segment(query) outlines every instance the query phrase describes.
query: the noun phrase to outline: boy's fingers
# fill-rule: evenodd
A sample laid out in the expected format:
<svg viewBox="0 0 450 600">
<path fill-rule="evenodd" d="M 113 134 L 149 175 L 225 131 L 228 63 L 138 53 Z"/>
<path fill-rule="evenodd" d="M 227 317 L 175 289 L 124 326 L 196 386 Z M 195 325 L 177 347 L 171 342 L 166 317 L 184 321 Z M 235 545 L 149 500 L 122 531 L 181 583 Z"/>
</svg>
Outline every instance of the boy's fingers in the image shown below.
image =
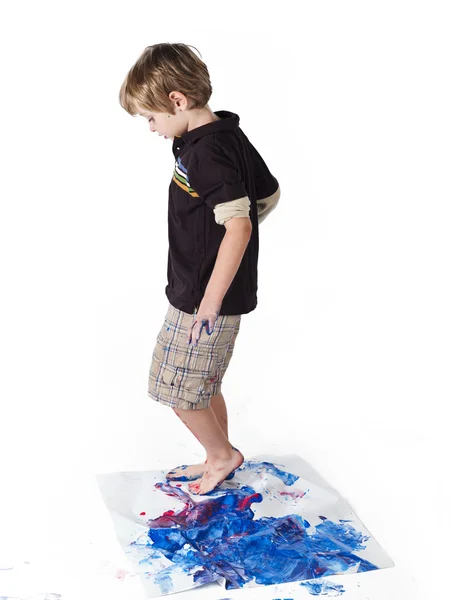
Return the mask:
<svg viewBox="0 0 450 600">
<path fill-rule="evenodd" d="M 208 335 L 211 335 L 213 331 L 214 327 L 215 320 L 209 318 L 207 326 L 207 331 Z"/>
<path fill-rule="evenodd" d="M 192 342 L 192 340 L 194 327 L 197 322 L 197 320 L 195 320 L 191 326 L 188 331 L 187 344 L 193 343 Z"/>
<path fill-rule="evenodd" d="M 189 331 L 189 334 L 187 340 L 187 344 L 191 344 L 191 342 L 193 346 L 196 346 L 200 338 L 203 327 L 205 327 L 205 330 L 208 335 L 211 335 L 214 329 L 215 319 L 209 318 L 211 319 L 203 319 L 200 325 L 196 326 L 198 322 L 196 321 L 194 322 Z"/>
<path fill-rule="evenodd" d="M 205 322 L 208 323 L 207 319 L 203 319 L 200 325 L 196 328 L 194 327 L 193 331 L 193 335 L 192 342 L 193 346 L 197 346 L 197 343 L 201 335 L 202 328 L 204 327 Z"/>
</svg>

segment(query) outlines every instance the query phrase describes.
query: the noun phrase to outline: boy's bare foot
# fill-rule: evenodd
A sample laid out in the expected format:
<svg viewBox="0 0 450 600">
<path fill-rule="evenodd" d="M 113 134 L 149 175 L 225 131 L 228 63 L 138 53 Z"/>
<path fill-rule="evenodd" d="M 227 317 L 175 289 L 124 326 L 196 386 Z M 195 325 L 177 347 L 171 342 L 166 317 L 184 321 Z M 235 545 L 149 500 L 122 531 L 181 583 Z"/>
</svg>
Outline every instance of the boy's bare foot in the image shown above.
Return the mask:
<svg viewBox="0 0 450 600">
<path fill-rule="evenodd" d="M 166 474 L 166 480 L 187 481 L 191 481 L 200 478 L 203 474 L 206 467 L 206 463 L 200 463 L 192 465 L 182 465 L 178 467 Z"/>
<path fill-rule="evenodd" d="M 192 483 L 188 484 L 189 490 L 193 493 L 202 495 L 211 491 L 217 487 L 229 476 L 231 472 L 238 468 L 244 461 L 244 457 L 240 451 L 233 447 L 230 456 L 222 460 L 208 461 L 205 471 L 201 479 Z"/>
</svg>

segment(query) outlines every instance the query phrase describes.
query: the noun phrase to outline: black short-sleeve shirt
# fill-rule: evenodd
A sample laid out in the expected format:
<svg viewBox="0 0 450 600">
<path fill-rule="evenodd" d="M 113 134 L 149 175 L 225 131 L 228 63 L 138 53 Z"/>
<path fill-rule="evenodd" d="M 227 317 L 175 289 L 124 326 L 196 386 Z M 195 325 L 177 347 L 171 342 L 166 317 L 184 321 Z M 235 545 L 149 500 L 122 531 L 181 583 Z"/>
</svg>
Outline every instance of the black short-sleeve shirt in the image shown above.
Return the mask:
<svg viewBox="0 0 450 600">
<path fill-rule="evenodd" d="M 217 223 L 214 214 L 214 207 L 218 204 L 248 196 L 250 203 L 251 236 L 236 274 L 222 301 L 220 315 L 232 315 L 245 314 L 255 310 L 257 303 L 257 269 L 259 242 L 257 200 L 271 195 L 278 189 L 278 182 L 270 172 L 264 161 L 239 126 L 239 115 L 223 110 L 214 112 L 220 119 L 193 129 L 174 139 L 172 148 L 175 159 L 174 171 L 169 188 L 168 217 L 168 232 L 169 242 L 166 295 L 174 307 L 191 314 L 199 307 L 214 267 L 220 245 L 226 232 L 225 226 Z"/>
</svg>

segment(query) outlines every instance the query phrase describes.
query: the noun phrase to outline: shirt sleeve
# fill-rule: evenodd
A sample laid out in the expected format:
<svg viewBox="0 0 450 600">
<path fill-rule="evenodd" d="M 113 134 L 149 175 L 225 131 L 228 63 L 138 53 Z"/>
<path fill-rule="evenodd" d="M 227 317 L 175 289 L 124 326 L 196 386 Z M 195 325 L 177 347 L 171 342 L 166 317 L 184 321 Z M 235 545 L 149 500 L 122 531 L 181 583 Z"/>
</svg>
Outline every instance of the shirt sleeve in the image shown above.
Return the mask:
<svg viewBox="0 0 450 600">
<path fill-rule="evenodd" d="M 278 186 L 277 190 L 269 196 L 264 198 L 257 199 L 258 219 L 258 224 L 262 223 L 267 216 L 273 211 L 278 204 L 280 196 L 280 187 Z"/>
<path fill-rule="evenodd" d="M 220 203 L 220 213 L 223 215 L 224 204 L 232 201 L 241 200 L 233 206 L 239 211 L 242 211 L 242 204 L 248 202 L 242 199 L 247 198 L 250 205 L 248 194 L 237 168 L 232 161 L 219 146 L 210 146 L 199 156 L 194 158 L 193 164 L 188 166 L 188 175 L 190 184 L 199 197 L 204 202 L 213 210 Z"/>
<path fill-rule="evenodd" d="M 234 217 L 250 217 L 250 200 L 248 196 L 245 196 L 241 198 L 218 204 L 214 207 L 215 219 L 218 224 L 223 225 L 225 222 Z"/>
</svg>

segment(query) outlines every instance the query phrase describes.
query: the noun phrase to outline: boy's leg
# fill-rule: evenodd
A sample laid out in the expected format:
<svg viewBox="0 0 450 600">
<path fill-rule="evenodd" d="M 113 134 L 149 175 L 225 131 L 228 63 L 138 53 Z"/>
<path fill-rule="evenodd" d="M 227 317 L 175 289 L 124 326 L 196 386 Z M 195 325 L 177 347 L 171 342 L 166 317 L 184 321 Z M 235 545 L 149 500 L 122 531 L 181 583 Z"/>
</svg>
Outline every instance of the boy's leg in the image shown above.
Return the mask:
<svg viewBox="0 0 450 600">
<path fill-rule="evenodd" d="M 228 425 L 227 410 L 224 398 L 221 392 L 219 394 L 212 396 L 210 405 L 223 432 L 228 440 Z M 176 468 L 169 472 L 166 476 L 169 479 L 176 477 L 185 477 L 189 480 L 198 478 L 202 476 L 205 470 L 206 466 L 205 462 L 191 465 L 184 468 Z M 182 417 L 175 411 L 177 415 Z"/>
<path fill-rule="evenodd" d="M 204 494 L 215 488 L 217 484 L 225 479 L 229 474 L 243 463 L 244 457 L 239 450 L 234 448 L 221 428 L 212 408 L 210 406 L 206 408 L 195 410 L 188 410 L 175 408 L 173 409 L 204 447 L 207 454 L 207 463 L 205 471 L 201 479 L 189 484 L 190 491 L 200 494 Z"/>
<path fill-rule="evenodd" d="M 219 423 L 227 438 L 228 438 L 228 423 L 227 410 L 224 398 L 221 392 L 219 394 L 211 397 L 211 406 Z"/>
</svg>

